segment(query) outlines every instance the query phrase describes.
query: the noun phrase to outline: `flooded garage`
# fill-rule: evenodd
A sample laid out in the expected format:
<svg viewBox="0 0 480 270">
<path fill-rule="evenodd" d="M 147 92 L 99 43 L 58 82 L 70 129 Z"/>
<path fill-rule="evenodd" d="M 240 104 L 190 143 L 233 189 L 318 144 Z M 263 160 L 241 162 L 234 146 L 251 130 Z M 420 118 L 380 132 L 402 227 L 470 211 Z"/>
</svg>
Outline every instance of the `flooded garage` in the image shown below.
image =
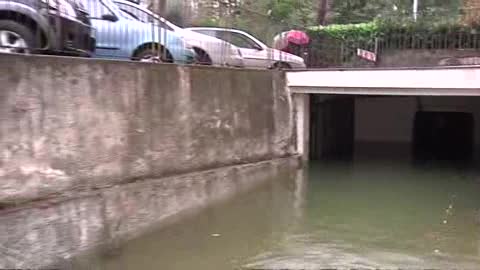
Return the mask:
<svg viewBox="0 0 480 270">
<path fill-rule="evenodd" d="M 387 159 L 359 159 L 354 163 L 347 161 L 317 161 L 295 175 L 287 175 L 275 179 L 248 193 L 205 210 L 168 228 L 162 228 L 128 242 L 106 246 L 74 259 L 65 266 L 72 269 L 130 269 L 138 267 L 145 269 L 301 269 L 398 269 L 477 269 L 480 262 L 480 202 L 477 197 L 480 189 L 479 173 L 472 169 L 463 169 L 433 165 L 425 167 L 414 167 L 409 163 L 394 157 Z"/>
<path fill-rule="evenodd" d="M 464 164 L 475 162 L 480 142 L 480 98 L 472 97 L 424 97 L 358 96 L 311 95 L 310 156 L 311 160 L 324 160 L 329 159 L 362 157 L 366 153 L 369 157 L 381 155 L 402 156 L 407 159 L 421 162 L 427 160 L 460 161 Z"/>
</svg>

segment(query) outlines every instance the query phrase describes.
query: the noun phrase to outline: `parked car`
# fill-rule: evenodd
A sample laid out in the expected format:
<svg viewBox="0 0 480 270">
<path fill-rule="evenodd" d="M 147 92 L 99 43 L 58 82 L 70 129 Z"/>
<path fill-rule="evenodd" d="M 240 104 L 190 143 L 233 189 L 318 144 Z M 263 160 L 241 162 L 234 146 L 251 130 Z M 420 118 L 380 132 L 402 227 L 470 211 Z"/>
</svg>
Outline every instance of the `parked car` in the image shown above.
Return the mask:
<svg viewBox="0 0 480 270">
<path fill-rule="evenodd" d="M 88 56 L 94 51 L 95 41 L 90 21 L 86 12 L 79 4 L 65 0 L 0 0 L 0 52 L 7 53 L 49 53 Z"/>
<path fill-rule="evenodd" d="M 90 14 L 93 27 L 96 29 L 96 47 L 95 56 L 105 58 L 118 58 L 145 61 L 154 61 L 184 63 L 193 63 L 195 56 L 193 49 L 179 36 L 175 33 L 157 24 L 145 23 L 120 10 L 118 6 L 111 0 L 84 0 L 87 9 Z"/>
<path fill-rule="evenodd" d="M 190 45 L 195 50 L 197 58 L 195 62 L 202 64 L 224 65 L 238 67 L 243 67 L 243 59 L 237 47 L 231 44 L 219 39 L 184 29 L 168 21 L 154 13 L 145 7 L 126 0 L 113 0 L 119 7 L 123 11 L 136 18 L 136 19 L 145 23 L 154 24 L 158 24 L 162 27 L 174 32 L 183 37 L 186 43 Z"/>
<path fill-rule="evenodd" d="M 270 48 L 258 39 L 251 35 L 243 31 L 232 29 L 205 27 L 192 27 L 186 29 L 199 33 L 218 38 L 230 43 L 240 48 L 240 51 L 244 60 L 244 64 L 248 67 L 265 68 L 305 68 L 306 66 L 304 61 L 302 58 L 295 55 Z"/>
</svg>

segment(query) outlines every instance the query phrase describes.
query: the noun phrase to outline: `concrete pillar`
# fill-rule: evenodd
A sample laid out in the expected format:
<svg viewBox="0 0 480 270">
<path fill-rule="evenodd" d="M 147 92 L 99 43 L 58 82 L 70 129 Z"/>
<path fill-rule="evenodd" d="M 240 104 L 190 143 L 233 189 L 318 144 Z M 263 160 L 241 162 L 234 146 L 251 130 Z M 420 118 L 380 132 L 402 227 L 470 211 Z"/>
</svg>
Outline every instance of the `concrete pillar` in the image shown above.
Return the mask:
<svg viewBox="0 0 480 270">
<path fill-rule="evenodd" d="M 303 161 L 309 161 L 309 147 L 310 125 L 310 94 L 293 94 L 293 98 L 295 114 L 296 128 L 297 153 L 301 155 Z"/>
</svg>

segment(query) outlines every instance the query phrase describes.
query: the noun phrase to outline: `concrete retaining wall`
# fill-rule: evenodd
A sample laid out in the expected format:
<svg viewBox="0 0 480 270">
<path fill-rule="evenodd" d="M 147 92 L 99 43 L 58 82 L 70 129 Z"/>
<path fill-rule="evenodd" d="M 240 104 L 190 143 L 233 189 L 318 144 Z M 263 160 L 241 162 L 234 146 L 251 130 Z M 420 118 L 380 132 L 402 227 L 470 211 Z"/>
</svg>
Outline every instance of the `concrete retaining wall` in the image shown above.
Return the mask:
<svg viewBox="0 0 480 270">
<path fill-rule="evenodd" d="M 224 69 L 96 60 L 49 57 L 0 55 L 0 70 L 8 70 L 0 74 L 0 169 L 0 203 L 4 205 L 53 197 L 71 197 L 78 192 L 92 190 L 136 181 L 145 178 L 156 178 L 231 165 L 248 163 L 288 156 L 294 154 L 293 126 L 291 103 L 282 74 L 270 71 Z"/>
<path fill-rule="evenodd" d="M 299 159 L 285 158 L 245 165 L 229 167 L 159 179 L 150 179 L 99 190 L 80 197 L 59 203 L 49 200 L 20 208 L 11 208 L 0 212 L 0 269 L 38 269 L 43 268 L 70 269 L 71 258 L 100 246 L 102 250 L 113 250 L 131 238 L 169 224 L 187 216 L 192 215 L 207 206 L 253 189 L 262 184 L 266 184 L 279 177 L 294 184 L 288 186 L 295 186 L 296 169 Z"/>
<path fill-rule="evenodd" d="M 411 50 L 388 50 L 381 53 L 378 65 L 381 67 L 421 67 L 461 65 L 476 65 L 480 64 L 480 54 L 478 50 L 453 50 L 455 49 L 447 50 L 443 49 L 441 50 L 417 49 Z"/>
</svg>

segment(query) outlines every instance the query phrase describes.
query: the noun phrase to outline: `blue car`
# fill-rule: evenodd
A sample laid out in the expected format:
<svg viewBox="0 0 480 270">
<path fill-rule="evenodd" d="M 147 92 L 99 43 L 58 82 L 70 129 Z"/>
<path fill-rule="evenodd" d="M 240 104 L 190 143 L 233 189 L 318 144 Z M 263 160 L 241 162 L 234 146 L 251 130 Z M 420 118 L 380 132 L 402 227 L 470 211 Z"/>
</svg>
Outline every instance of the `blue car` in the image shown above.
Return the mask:
<svg viewBox="0 0 480 270">
<path fill-rule="evenodd" d="M 184 64 L 192 63 L 195 58 L 195 53 L 183 39 L 175 33 L 168 30 L 159 23 L 155 22 L 147 23 L 139 21 L 130 15 L 120 10 L 116 4 L 110 0 L 83 0 L 86 8 L 90 15 L 92 25 L 96 32 L 96 47 L 94 57 L 127 59 L 152 62 L 168 62 Z"/>
</svg>

